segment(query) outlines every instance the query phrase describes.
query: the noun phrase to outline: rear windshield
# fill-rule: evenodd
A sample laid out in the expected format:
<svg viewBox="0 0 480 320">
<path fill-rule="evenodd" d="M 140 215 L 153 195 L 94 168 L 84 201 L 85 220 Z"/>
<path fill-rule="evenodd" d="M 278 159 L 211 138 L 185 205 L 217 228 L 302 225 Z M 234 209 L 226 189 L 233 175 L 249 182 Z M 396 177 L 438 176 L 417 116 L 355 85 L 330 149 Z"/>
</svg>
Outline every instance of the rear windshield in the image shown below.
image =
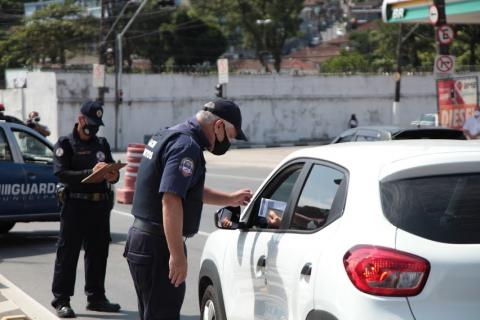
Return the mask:
<svg viewBox="0 0 480 320">
<path fill-rule="evenodd" d="M 445 139 L 464 140 L 466 139 L 462 131 L 458 130 L 440 129 L 421 129 L 419 130 L 408 130 L 402 131 L 394 135 L 392 139 L 398 140 L 421 139 Z"/>
<path fill-rule="evenodd" d="M 449 243 L 461 243 L 476 244 L 480 243 L 480 173 L 471 174 L 464 174 L 437 176 L 398 180 L 381 183 L 381 198 L 383 211 L 388 220 L 400 229 L 434 241 Z"/>
</svg>

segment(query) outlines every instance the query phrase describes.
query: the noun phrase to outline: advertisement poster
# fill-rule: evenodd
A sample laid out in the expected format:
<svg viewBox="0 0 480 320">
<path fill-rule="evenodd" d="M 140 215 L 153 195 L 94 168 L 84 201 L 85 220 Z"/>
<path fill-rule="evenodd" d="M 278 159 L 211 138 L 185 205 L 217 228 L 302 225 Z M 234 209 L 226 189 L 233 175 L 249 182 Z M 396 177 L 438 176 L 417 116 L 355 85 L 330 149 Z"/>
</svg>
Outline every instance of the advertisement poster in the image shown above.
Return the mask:
<svg viewBox="0 0 480 320">
<path fill-rule="evenodd" d="M 475 76 L 469 76 L 467 77 L 462 77 L 446 79 L 440 79 L 436 81 L 437 91 L 437 103 L 440 126 L 457 129 L 462 129 L 465 120 L 472 116 L 478 103 L 478 78 Z"/>
</svg>

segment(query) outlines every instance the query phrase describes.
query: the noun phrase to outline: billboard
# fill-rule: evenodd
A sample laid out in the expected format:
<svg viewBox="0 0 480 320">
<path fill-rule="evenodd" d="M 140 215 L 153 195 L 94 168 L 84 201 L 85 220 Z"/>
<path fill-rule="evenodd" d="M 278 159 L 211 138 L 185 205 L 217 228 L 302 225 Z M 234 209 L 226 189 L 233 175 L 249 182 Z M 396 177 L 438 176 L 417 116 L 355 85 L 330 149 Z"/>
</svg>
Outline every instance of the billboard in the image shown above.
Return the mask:
<svg viewBox="0 0 480 320">
<path fill-rule="evenodd" d="M 444 79 L 440 79 L 436 81 L 437 97 L 437 103 L 439 122 L 440 126 L 457 129 L 462 129 L 465 120 L 472 116 L 478 103 L 478 78 L 475 76 L 470 76 L 466 77 L 461 77 Z"/>
</svg>

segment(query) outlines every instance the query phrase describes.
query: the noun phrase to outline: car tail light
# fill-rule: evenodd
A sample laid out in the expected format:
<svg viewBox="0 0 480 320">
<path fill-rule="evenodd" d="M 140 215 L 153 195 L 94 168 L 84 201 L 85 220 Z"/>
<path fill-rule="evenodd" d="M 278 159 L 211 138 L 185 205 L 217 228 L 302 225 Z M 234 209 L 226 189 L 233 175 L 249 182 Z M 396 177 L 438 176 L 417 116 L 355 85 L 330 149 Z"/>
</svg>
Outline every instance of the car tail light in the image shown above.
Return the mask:
<svg viewBox="0 0 480 320">
<path fill-rule="evenodd" d="M 368 294 L 384 296 L 413 296 L 419 294 L 422 290 L 429 274 L 430 266 L 428 261 L 420 257 L 404 252 L 382 247 L 374 246 L 361 245 L 351 248 L 345 255 L 343 260 L 346 271 L 350 279 L 356 288 Z"/>
</svg>

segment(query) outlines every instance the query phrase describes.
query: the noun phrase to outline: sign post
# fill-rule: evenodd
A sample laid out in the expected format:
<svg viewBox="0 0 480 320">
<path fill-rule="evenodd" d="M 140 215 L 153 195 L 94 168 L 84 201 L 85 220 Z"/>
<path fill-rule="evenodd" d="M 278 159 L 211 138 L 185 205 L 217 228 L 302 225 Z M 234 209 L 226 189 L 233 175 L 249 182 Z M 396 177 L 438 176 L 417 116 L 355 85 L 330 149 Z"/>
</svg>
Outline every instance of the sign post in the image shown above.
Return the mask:
<svg viewBox="0 0 480 320">
<path fill-rule="evenodd" d="M 228 83 L 229 79 L 228 59 L 222 58 L 224 59 L 219 59 L 217 60 L 218 80 L 218 85 L 222 86 L 222 90 L 221 90 L 223 98 L 224 97 L 226 97 L 226 91 L 227 93 L 226 87 Z"/>
</svg>

